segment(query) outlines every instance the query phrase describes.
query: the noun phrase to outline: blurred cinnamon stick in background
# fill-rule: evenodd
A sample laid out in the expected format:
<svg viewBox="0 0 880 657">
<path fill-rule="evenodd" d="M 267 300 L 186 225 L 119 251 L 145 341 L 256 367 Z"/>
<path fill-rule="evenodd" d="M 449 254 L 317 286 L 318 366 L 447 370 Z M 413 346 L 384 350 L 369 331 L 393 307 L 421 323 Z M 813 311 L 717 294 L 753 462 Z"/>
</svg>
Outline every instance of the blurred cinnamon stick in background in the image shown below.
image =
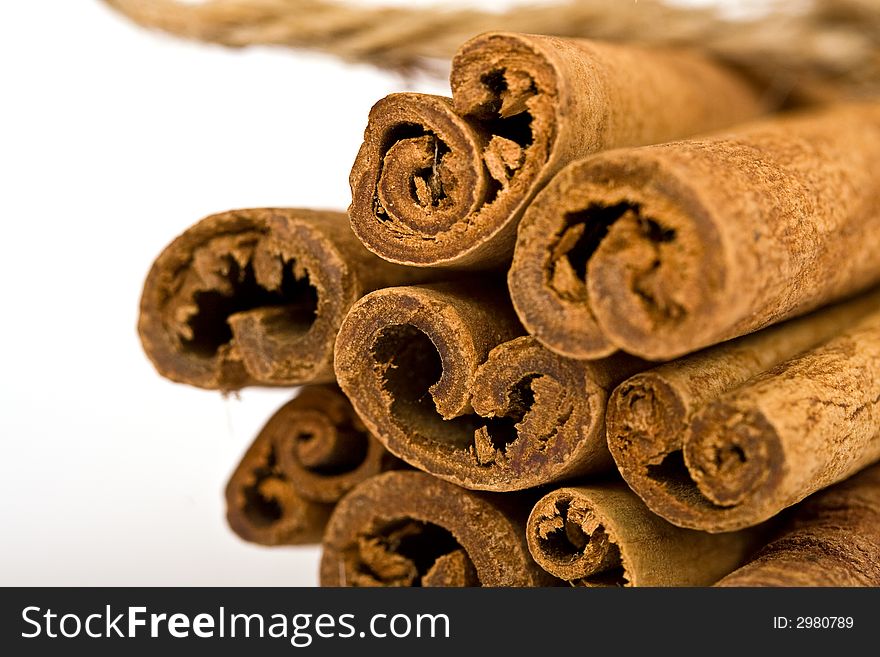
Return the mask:
<svg viewBox="0 0 880 657">
<path fill-rule="evenodd" d="M 230 527 L 244 540 L 269 545 L 285 545 L 319 542 L 331 510 L 341 497 L 361 481 L 399 464 L 366 430 L 356 416 L 347 400 L 334 385 L 305 386 L 296 398 L 282 406 L 268 421 L 249 448 L 231 477 L 226 489 L 227 517 Z"/>
</svg>

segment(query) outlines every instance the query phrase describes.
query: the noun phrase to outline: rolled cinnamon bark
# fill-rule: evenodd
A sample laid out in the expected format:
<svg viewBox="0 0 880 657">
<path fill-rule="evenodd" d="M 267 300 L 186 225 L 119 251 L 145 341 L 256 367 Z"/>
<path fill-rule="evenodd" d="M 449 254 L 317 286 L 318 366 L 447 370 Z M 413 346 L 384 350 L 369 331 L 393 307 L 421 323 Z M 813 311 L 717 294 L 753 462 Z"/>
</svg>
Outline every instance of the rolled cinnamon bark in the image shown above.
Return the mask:
<svg viewBox="0 0 880 657">
<path fill-rule="evenodd" d="M 338 504 L 332 515 L 324 536 L 320 575 L 321 586 L 542 586 L 557 582 L 533 561 L 527 549 L 524 530 L 526 515 L 534 500 L 518 495 L 499 496 L 469 491 L 422 473 L 402 470 L 378 475 L 360 484 Z"/>
<path fill-rule="evenodd" d="M 764 109 L 756 90 L 734 73 L 694 52 L 655 50 L 543 36 L 496 32 L 483 34 L 463 45 L 452 62 L 452 99 L 418 94 L 395 94 L 378 102 L 371 112 L 364 139 L 350 176 L 353 198 L 350 210 L 353 230 L 368 248 L 389 261 L 418 266 L 489 268 L 510 261 L 517 223 L 535 192 L 566 163 L 607 148 L 662 142 L 719 128 L 754 117 Z"/>
<path fill-rule="evenodd" d="M 524 326 L 550 349 L 573 358 L 598 358 L 620 349 L 653 360 L 667 360 L 800 314 L 868 287 L 880 278 L 880 241 L 871 237 L 880 227 L 880 104 L 839 105 L 819 111 L 769 120 L 709 138 L 600 154 L 566 167 L 535 199 L 521 223 L 509 283 L 512 299 Z"/>
<path fill-rule="evenodd" d="M 730 531 L 759 523 L 815 492 L 847 477 L 880 458 L 880 311 L 874 311 L 834 338 L 760 374 L 703 407 L 691 417 L 690 426 L 682 440 L 683 461 L 680 452 L 647 471 L 665 485 L 665 494 L 645 498 L 652 510 L 677 525 L 715 532 Z"/>
<path fill-rule="evenodd" d="M 249 385 L 288 385 L 333 381 L 333 345 L 340 322 L 352 303 L 369 291 L 389 285 L 409 283 L 431 278 L 428 272 L 403 268 L 383 261 L 366 251 L 351 232 L 344 213 L 295 209 L 247 209 L 212 215 L 196 224 L 172 242 L 155 261 L 146 279 L 140 306 L 139 332 L 144 350 L 160 374 L 171 380 L 210 389 L 233 390 Z"/>
<path fill-rule="evenodd" d="M 526 533 L 530 552 L 537 563 L 550 573 L 574 585 L 592 587 L 615 586 L 708 586 L 735 569 L 755 550 L 758 534 L 753 531 L 713 534 L 676 527 L 651 512 L 640 498 L 620 481 L 606 481 L 595 485 L 561 488 L 542 497 L 529 515 Z"/>
<path fill-rule="evenodd" d="M 227 518 L 230 527 L 244 540 L 267 545 L 285 545 L 319 542 L 329 515 L 338 500 L 359 482 L 399 464 L 365 429 L 345 397 L 334 385 L 306 386 L 297 397 L 280 408 L 261 430 L 233 474 L 226 488 Z"/>
<path fill-rule="evenodd" d="M 847 480 L 809 498 L 792 510 L 790 520 L 777 537 L 758 553 L 752 561 L 721 580 L 717 585 L 731 587 L 760 586 L 846 586 L 880 586 L 880 466 L 874 466 Z"/>
<path fill-rule="evenodd" d="M 654 512 L 671 519 L 690 516 L 693 500 L 699 500 L 700 495 L 684 463 L 683 451 L 685 435 L 695 414 L 708 404 L 745 383 L 753 377 L 803 352 L 822 344 L 880 308 L 880 293 L 869 294 L 704 350 L 635 375 L 617 387 L 611 395 L 606 412 L 606 429 L 609 449 L 623 478 Z"/>
<path fill-rule="evenodd" d="M 413 466 L 470 489 L 498 491 L 520 490 L 612 467 L 604 435 L 604 410 L 609 393 L 617 383 L 645 366 L 643 362 L 623 355 L 593 363 L 568 360 L 544 349 L 531 337 L 515 337 L 520 330 L 501 288 L 447 285 L 383 289 L 370 294 L 355 304 L 344 321 L 337 340 L 336 369 L 339 383 L 365 424 L 389 450 Z"/>
</svg>

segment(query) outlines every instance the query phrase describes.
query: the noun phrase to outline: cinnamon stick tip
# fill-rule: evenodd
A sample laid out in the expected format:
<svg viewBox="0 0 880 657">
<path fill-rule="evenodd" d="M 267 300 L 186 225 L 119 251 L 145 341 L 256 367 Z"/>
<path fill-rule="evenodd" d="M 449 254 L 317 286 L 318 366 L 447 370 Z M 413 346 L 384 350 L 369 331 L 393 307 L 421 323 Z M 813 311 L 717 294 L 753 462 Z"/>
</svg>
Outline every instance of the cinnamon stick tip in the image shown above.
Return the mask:
<svg viewBox="0 0 880 657">
<path fill-rule="evenodd" d="M 529 550 L 537 563 L 554 576 L 573 582 L 580 581 L 595 586 L 622 586 L 628 583 L 628 576 L 621 553 L 612 536 L 606 519 L 599 517 L 594 509 L 578 495 L 576 489 L 561 488 L 543 497 L 534 507 L 528 519 L 526 532 Z"/>
<path fill-rule="evenodd" d="M 739 409 L 735 404 L 720 401 L 712 404 L 694 418 L 685 441 L 684 458 L 690 474 L 703 496 L 717 506 L 728 508 L 753 506 L 760 503 L 761 491 L 769 488 L 781 477 L 784 463 L 781 441 L 774 427 L 758 408 Z M 735 522 L 735 516 L 731 515 L 730 522 Z"/>
<path fill-rule="evenodd" d="M 670 452 L 681 448 L 687 418 L 683 401 L 675 388 L 662 378 L 651 372 L 644 372 L 631 377 L 618 386 L 611 394 L 606 413 L 606 430 L 609 449 L 619 468 L 624 471 L 631 470 L 633 464 L 659 465 Z"/>
</svg>

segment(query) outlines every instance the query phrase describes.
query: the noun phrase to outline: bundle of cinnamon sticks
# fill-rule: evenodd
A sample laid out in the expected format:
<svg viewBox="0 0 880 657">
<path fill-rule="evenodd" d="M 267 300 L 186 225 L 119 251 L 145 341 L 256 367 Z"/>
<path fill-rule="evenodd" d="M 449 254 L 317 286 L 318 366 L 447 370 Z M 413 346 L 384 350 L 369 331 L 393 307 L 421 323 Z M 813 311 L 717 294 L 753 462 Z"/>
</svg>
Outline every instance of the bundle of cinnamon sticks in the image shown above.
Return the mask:
<svg viewBox="0 0 880 657">
<path fill-rule="evenodd" d="M 464 43 L 452 62 L 451 98 L 400 92 L 375 103 L 350 177 L 352 200 L 348 213 L 280 208 L 237 210 L 207 217 L 176 238 L 155 261 L 144 286 L 138 326 L 143 346 L 159 373 L 176 382 L 227 392 L 247 386 L 301 386 L 295 397 L 270 418 L 235 470 L 226 488 L 229 526 L 243 539 L 269 546 L 322 542 L 321 583 L 330 586 L 483 586 L 880 585 L 880 255 L 880 102 L 842 103 L 775 112 L 759 84 L 693 50 L 661 50 L 513 33 L 487 33 Z"/>
</svg>

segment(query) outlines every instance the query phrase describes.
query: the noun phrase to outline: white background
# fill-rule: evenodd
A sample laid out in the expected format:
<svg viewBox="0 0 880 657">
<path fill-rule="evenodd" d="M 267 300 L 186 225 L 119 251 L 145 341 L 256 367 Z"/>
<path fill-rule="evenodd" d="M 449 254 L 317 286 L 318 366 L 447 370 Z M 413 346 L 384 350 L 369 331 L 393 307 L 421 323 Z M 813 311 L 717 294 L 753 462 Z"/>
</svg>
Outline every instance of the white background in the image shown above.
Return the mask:
<svg viewBox="0 0 880 657">
<path fill-rule="evenodd" d="M 0 11 L 0 249 L 0 585 L 117 585 L 315 585 L 318 548 L 260 548 L 241 542 L 225 527 L 222 489 L 239 457 L 267 417 L 292 394 L 288 391 L 246 390 L 238 400 L 170 383 L 158 377 L 141 351 L 135 330 L 140 289 L 152 260 L 173 237 L 204 215 L 230 208 L 279 205 L 345 208 L 350 200 L 347 178 L 372 102 L 404 86 L 404 81 L 366 67 L 348 67 L 330 58 L 278 49 L 232 50 L 184 42 L 141 30 L 94 1 L 26 2 L 3 2 Z"/>
<path fill-rule="evenodd" d="M 135 329 L 140 287 L 152 260 L 173 237 L 206 214 L 238 207 L 279 205 L 345 208 L 349 200 L 347 178 L 371 104 L 387 93 L 405 89 L 444 93 L 446 84 L 404 80 L 366 67 L 346 66 L 331 58 L 280 49 L 232 50 L 184 42 L 138 29 L 94 0 L 23 0 L 2 3 L 0 14 L 0 353 L 0 585 L 315 585 L 318 548 L 262 548 L 242 543 L 225 527 L 222 490 L 241 453 L 269 415 L 291 395 L 289 391 L 245 391 L 238 400 L 173 384 L 159 378 L 141 352 Z"/>
</svg>

